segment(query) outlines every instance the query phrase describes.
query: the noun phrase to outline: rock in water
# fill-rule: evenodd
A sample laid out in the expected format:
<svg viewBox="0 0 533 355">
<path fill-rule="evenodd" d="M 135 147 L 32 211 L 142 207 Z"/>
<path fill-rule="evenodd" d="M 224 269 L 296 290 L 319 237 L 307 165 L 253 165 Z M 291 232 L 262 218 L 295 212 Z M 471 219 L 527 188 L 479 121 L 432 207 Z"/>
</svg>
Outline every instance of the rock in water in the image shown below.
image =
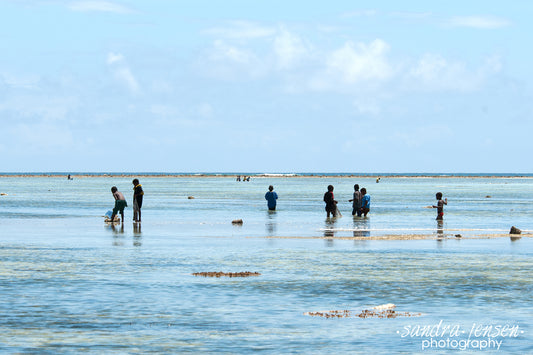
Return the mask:
<svg viewBox="0 0 533 355">
<path fill-rule="evenodd" d="M 521 234 L 522 232 L 522 231 L 514 226 L 512 226 L 510 230 L 510 234 Z"/>
<path fill-rule="evenodd" d="M 233 220 L 232 223 L 233 224 L 237 224 L 241 225 L 243 224 L 243 220 L 241 219 L 235 219 L 237 220 Z"/>
</svg>

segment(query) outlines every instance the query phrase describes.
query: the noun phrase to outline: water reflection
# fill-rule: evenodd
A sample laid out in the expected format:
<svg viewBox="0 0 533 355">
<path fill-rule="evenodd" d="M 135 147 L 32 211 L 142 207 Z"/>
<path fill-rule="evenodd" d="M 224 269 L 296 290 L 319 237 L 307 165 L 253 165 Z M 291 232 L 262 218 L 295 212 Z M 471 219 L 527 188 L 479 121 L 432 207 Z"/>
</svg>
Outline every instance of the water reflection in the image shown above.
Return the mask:
<svg viewBox="0 0 533 355">
<path fill-rule="evenodd" d="M 328 217 L 325 222 L 324 235 L 324 237 L 334 237 L 335 235 L 335 226 L 337 219 L 338 218 L 334 218 Z"/>
<path fill-rule="evenodd" d="M 115 246 L 123 246 L 124 244 L 124 225 L 122 222 L 120 225 L 113 223 L 106 223 L 105 228 L 111 231 L 113 235 L 113 240 L 112 245 Z"/>
<path fill-rule="evenodd" d="M 370 230 L 369 219 L 364 217 L 360 217 L 354 216 L 353 219 L 353 230 L 354 228 L 353 235 L 355 237 L 370 237 Z"/>
<path fill-rule="evenodd" d="M 443 246 L 444 236 L 444 227 L 443 220 L 437 220 L 437 228 L 436 233 L 437 239 L 437 248 L 441 249 L 444 245 Z"/>
<path fill-rule="evenodd" d="M 271 237 L 275 235 L 276 234 L 277 226 L 276 215 L 276 211 L 267 210 L 267 220 L 265 225 L 266 229 L 266 234 Z"/>
<path fill-rule="evenodd" d="M 444 237 L 444 225 L 443 220 L 437 220 L 437 240 L 442 240 Z"/>
<path fill-rule="evenodd" d="M 140 236 L 141 234 L 141 224 L 139 223 L 133 223 L 133 232 L 134 236 Z"/>
<path fill-rule="evenodd" d="M 133 223 L 133 245 L 136 246 L 142 246 L 141 226 L 141 224 L 139 223 Z"/>
<path fill-rule="evenodd" d="M 326 217 L 324 232 L 324 237 L 329 238 L 327 239 L 326 240 L 326 246 L 328 247 L 332 247 L 333 245 L 333 239 L 331 239 L 335 237 L 335 226 L 337 219 L 336 217 L 328 217 L 327 219 Z"/>
<path fill-rule="evenodd" d="M 114 224 L 116 223 L 110 223 L 109 226 L 113 233 L 118 235 L 119 234 L 123 234 L 124 232 L 124 225 L 125 224 L 121 223 L 119 228 Z"/>
</svg>

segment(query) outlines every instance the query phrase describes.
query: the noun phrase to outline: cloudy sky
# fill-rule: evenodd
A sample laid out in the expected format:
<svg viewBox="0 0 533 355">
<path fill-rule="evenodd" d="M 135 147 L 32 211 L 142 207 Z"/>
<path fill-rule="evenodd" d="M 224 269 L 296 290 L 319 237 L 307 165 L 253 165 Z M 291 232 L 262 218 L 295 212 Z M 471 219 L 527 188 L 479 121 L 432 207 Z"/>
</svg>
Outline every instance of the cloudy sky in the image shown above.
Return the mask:
<svg viewBox="0 0 533 355">
<path fill-rule="evenodd" d="M 0 5 L 0 151 L 2 172 L 49 172 L 346 172 L 361 173 L 412 172 L 533 173 L 533 109 L 532 26 L 533 2 L 516 0 L 511 5 L 502 1 L 279 1 L 129 0 L 117 1 L 37 0 L 1 0 Z"/>
</svg>

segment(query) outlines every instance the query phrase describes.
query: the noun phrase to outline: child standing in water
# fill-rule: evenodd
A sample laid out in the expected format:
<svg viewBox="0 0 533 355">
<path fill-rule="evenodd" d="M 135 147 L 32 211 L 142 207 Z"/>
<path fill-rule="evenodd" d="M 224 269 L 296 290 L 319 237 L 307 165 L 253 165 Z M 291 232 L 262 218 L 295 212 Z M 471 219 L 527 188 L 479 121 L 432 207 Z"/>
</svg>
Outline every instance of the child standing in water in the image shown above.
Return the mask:
<svg viewBox="0 0 533 355">
<path fill-rule="evenodd" d="M 355 183 L 354 188 L 353 198 L 348 201 L 353 203 L 353 207 L 352 214 L 353 216 L 358 215 L 356 216 L 360 217 L 362 213 L 361 208 L 362 201 L 361 200 L 361 193 L 359 190 L 359 185 Z"/>
<path fill-rule="evenodd" d="M 437 208 L 437 216 L 436 220 L 443 220 L 443 214 L 444 216 L 443 209 L 444 205 L 447 205 L 447 199 L 446 197 L 443 201 L 442 199 L 442 195 L 443 196 L 441 192 L 437 192 L 439 193 L 436 193 L 437 205 L 434 205 L 431 207 L 436 208 Z"/>
<path fill-rule="evenodd" d="M 121 192 L 119 192 L 116 186 L 111 187 L 111 191 L 115 200 L 115 206 L 113 209 L 112 215 L 110 218 L 111 221 L 114 221 L 115 216 L 120 212 L 121 218 L 122 223 L 124 223 L 124 208 L 127 207 L 127 203 L 124 196 Z"/>
<path fill-rule="evenodd" d="M 143 201 L 143 197 L 144 193 L 142 187 L 142 185 L 140 184 L 138 179 L 133 179 L 132 183 L 134 186 L 133 191 L 134 189 L 133 202 L 133 218 L 134 222 L 141 222 L 141 209 Z"/>
<path fill-rule="evenodd" d="M 362 188 L 360 192 L 361 192 L 362 197 L 361 204 L 361 210 L 364 215 L 365 218 L 370 210 L 370 196 L 367 192 L 366 188 Z"/>
</svg>

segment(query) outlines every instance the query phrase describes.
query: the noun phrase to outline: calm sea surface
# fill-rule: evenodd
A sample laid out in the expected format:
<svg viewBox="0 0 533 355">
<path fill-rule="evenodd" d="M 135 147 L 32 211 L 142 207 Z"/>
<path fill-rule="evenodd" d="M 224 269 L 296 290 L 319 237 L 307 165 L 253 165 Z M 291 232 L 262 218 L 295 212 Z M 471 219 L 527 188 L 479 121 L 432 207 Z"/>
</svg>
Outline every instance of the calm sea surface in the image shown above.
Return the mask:
<svg viewBox="0 0 533 355">
<path fill-rule="evenodd" d="M 386 178 L 377 183 L 375 178 L 254 178 L 248 183 L 220 177 L 186 178 L 141 178 L 145 194 L 142 226 L 133 226 L 131 206 L 127 208 L 125 225 L 107 226 L 101 217 L 114 206 L 110 187 L 116 185 L 132 206 L 132 178 L 102 177 L 77 178 L 71 181 L 57 177 L 2 177 L 0 185 L 0 219 L 0 352 L 7 353 L 246 353 L 389 353 L 454 352 L 464 346 L 464 354 L 498 350 L 504 353 L 532 353 L 533 240 L 529 237 L 481 239 L 477 237 L 507 233 L 513 225 L 530 234 L 533 229 L 533 178 Z M 309 317 L 305 312 L 349 310 L 355 313 L 385 303 L 394 303 L 398 312 L 422 313 L 418 317 L 379 319 Z M 372 198 L 371 210 L 367 218 L 352 218 L 350 202 L 354 182 L 367 189 Z M 328 184 L 333 184 L 343 217 L 327 221 L 322 198 Z M 205 278 L 190 275 L 202 271 L 258 271 L 261 276 L 244 278 Z M 440 191 L 448 198 L 443 225 L 435 222 L 436 210 L 424 208 L 435 203 L 435 193 Z M 264 194 L 271 183 L 279 196 L 277 212 L 268 213 Z M 427 240 L 375 240 L 363 238 L 392 235 L 425 235 Z M 233 219 L 243 219 L 243 226 L 231 225 Z"/>
</svg>

